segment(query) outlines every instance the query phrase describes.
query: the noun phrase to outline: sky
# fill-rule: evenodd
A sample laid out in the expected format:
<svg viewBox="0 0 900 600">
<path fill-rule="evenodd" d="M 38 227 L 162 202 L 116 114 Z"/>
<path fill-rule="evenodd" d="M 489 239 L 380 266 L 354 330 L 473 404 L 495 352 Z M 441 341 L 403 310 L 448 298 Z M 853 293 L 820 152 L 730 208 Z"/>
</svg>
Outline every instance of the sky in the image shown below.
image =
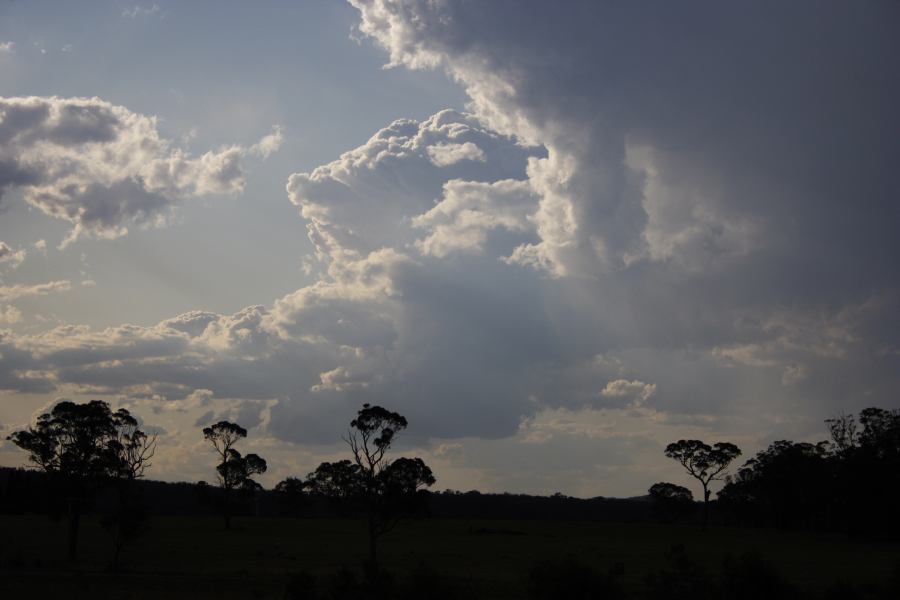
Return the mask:
<svg viewBox="0 0 900 600">
<path fill-rule="evenodd" d="M 0 437 L 25 427 L 60 399 L 101 399 L 134 412 L 160 444 L 149 477 L 178 481 L 212 480 L 215 457 L 200 429 L 220 419 L 235 420 L 250 431 L 241 448 L 267 458 L 266 487 L 350 454 L 341 437 L 362 403 L 380 404 L 409 418 L 394 453 L 421 456 L 434 469 L 439 489 L 618 497 L 642 495 L 655 482 L 691 483 L 662 450 L 677 438 L 735 442 L 748 458 L 775 440 L 817 441 L 826 437 L 825 419 L 871 406 L 900 408 L 900 189 L 897 177 L 900 154 L 900 4 L 892 1 L 656 2 L 409 0 L 308 0 L 300 2 L 59 2 L 0 0 Z M 28 457 L 6 441 L 0 443 L 0 466 L 24 466 Z"/>
</svg>

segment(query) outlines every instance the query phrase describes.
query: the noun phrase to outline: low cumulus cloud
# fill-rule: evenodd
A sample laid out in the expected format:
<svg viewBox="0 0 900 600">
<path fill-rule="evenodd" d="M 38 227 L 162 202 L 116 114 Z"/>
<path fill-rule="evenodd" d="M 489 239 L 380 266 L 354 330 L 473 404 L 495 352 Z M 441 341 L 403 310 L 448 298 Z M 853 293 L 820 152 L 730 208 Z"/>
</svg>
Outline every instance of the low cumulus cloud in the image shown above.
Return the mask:
<svg viewBox="0 0 900 600">
<path fill-rule="evenodd" d="M 156 117 L 139 114 L 97 98 L 20 97 L 0 99 L 0 202 L 10 189 L 21 188 L 26 201 L 48 215 L 69 221 L 73 226 L 64 244 L 83 236 L 113 238 L 126 234 L 130 225 L 159 225 L 165 222 L 179 201 L 193 196 L 241 193 L 244 186 L 243 158 L 251 151 L 265 158 L 279 147 L 280 133 L 278 129 L 250 149 L 235 145 L 193 156 L 159 135 Z"/>
</svg>

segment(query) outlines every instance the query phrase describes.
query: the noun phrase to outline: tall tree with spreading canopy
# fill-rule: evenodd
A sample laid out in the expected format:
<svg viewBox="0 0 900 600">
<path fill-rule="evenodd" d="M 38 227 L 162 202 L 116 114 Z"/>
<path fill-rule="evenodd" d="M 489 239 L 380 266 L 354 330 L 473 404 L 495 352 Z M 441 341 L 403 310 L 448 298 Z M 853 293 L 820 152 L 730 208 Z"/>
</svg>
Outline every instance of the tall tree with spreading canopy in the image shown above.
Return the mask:
<svg viewBox="0 0 900 600">
<path fill-rule="evenodd" d="M 680 440 L 668 445 L 665 450 L 665 455 L 679 462 L 693 478 L 697 479 L 702 485 L 704 502 L 702 526 L 705 530 L 708 526 L 710 486 L 711 482 L 724 479 L 726 475 L 726 470 L 732 461 L 740 455 L 741 451 L 736 445 L 726 442 L 720 442 L 711 446 L 699 440 Z"/>
<path fill-rule="evenodd" d="M 254 491 L 261 487 L 257 482 L 253 481 L 252 476 L 263 473 L 267 470 L 267 465 L 264 459 L 253 453 L 243 456 L 234 447 L 239 441 L 247 436 L 247 430 L 236 423 L 224 421 L 219 422 L 203 429 L 204 438 L 212 444 L 220 458 L 220 462 L 216 467 L 218 481 L 222 492 L 222 509 L 226 529 L 230 529 L 231 524 L 232 496 L 235 491 Z"/>
<path fill-rule="evenodd" d="M 127 409 L 121 408 L 111 415 L 117 436 L 109 443 L 111 475 L 116 492 L 118 504 L 115 511 L 104 519 L 104 524 L 112 530 L 114 551 L 111 567 L 116 572 L 119 568 L 121 554 L 127 542 L 138 536 L 142 529 L 146 516 L 146 512 L 140 501 L 139 492 L 134 485 L 135 480 L 142 479 L 156 451 L 156 435 L 149 436 L 139 428 L 139 422 Z"/>
<path fill-rule="evenodd" d="M 66 498 L 68 521 L 68 558 L 76 561 L 81 516 L 85 505 L 98 487 L 110 480 L 134 479 L 142 476 L 155 447 L 155 439 L 150 439 L 139 429 L 137 421 L 125 408 L 113 413 L 107 403 L 98 399 L 82 404 L 66 401 L 59 402 L 47 413 L 41 415 L 34 426 L 22 431 L 13 432 L 7 439 L 28 452 L 30 461 L 39 469 L 45 471 L 63 487 Z"/>
<path fill-rule="evenodd" d="M 436 483 L 432 471 L 421 458 L 399 458 L 392 461 L 387 458 L 387 454 L 398 433 L 406 429 L 408 423 L 405 417 L 382 407 L 364 404 L 352 421 L 345 440 L 353 453 L 353 461 L 340 461 L 336 463 L 323 463 L 310 477 L 312 489 L 333 496 L 338 495 L 347 499 L 359 499 L 364 505 L 367 517 L 369 548 L 369 564 L 374 573 L 378 572 L 377 541 L 394 528 L 402 519 L 414 511 L 421 497 L 419 491 Z"/>
</svg>

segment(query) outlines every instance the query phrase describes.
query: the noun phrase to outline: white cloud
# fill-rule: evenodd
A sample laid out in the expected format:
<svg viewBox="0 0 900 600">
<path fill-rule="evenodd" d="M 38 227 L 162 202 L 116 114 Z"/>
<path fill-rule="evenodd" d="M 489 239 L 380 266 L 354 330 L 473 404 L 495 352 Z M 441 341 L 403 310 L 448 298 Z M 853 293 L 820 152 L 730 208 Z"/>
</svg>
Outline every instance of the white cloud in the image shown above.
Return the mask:
<svg viewBox="0 0 900 600">
<path fill-rule="evenodd" d="M 20 310 L 10 304 L 4 307 L 0 307 L 0 324 L 14 324 L 20 322 L 22 318 L 22 314 Z"/>
<path fill-rule="evenodd" d="M 265 136 L 258 142 L 251 147 L 251 151 L 258 154 L 264 159 L 268 158 L 272 154 L 280 148 L 283 142 L 283 135 L 280 126 L 276 125 L 273 129 L 273 133 Z"/>
<path fill-rule="evenodd" d="M 0 300 L 5 301 L 15 300 L 20 298 L 34 296 L 41 296 L 53 293 L 67 291 L 71 289 L 71 282 L 67 280 L 59 280 L 36 284 L 28 284 L 0 285 Z"/>
<path fill-rule="evenodd" d="M 6 190 L 21 188 L 27 202 L 49 215 L 69 221 L 74 225 L 63 245 L 83 236 L 110 238 L 125 235 L 131 225 L 163 225 L 178 202 L 190 196 L 240 193 L 245 185 L 241 160 L 249 150 L 235 145 L 194 157 L 159 136 L 156 118 L 135 113 L 97 98 L 28 97 L 24 98 L 0 98 L 0 199 Z"/>
<path fill-rule="evenodd" d="M 121 15 L 123 18 L 127 18 L 133 20 L 140 18 L 158 15 L 162 18 L 165 13 L 162 13 L 158 4 L 155 3 L 148 6 L 134 5 L 123 9 Z"/>
<path fill-rule="evenodd" d="M 0 54 L 10 54 L 14 52 L 15 48 L 15 43 L 11 41 L 4 42 L 0 42 Z"/>
<path fill-rule="evenodd" d="M 490 232 L 499 229 L 522 234 L 533 233 L 534 228 L 528 217 L 536 205 L 536 198 L 527 182 L 516 180 L 502 180 L 491 183 L 451 180 L 444 185 L 443 199 L 427 212 L 412 218 L 413 227 L 429 230 L 428 235 L 415 243 L 422 253 L 442 257 L 454 251 L 476 252 L 481 251 Z"/>
<path fill-rule="evenodd" d="M 640 406 L 652 397 L 656 392 L 656 385 L 643 382 L 638 380 L 616 379 L 618 380 L 609 381 L 604 388 L 600 392 L 600 396 L 606 398 L 627 400 L 630 405 L 635 407 Z"/>
<path fill-rule="evenodd" d="M 433 164 L 439 167 L 445 167 L 464 160 L 485 161 L 485 154 L 478 146 L 471 142 L 467 142 L 463 144 L 453 143 L 440 143 L 428 146 L 426 150 Z"/>
<path fill-rule="evenodd" d="M 26 258 L 26 251 L 22 249 L 15 251 L 7 244 L 1 241 L 0 242 L 0 264 L 4 264 L 13 269 L 17 268 Z"/>
<path fill-rule="evenodd" d="M 528 157 L 540 153 L 539 149 L 522 147 L 513 140 L 490 131 L 469 115 L 445 109 L 424 121 L 398 120 L 378 132 L 362 146 L 345 153 L 337 160 L 307 173 L 295 173 L 288 181 L 288 195 L 306 220 L 309 237 L 317 248 L 320 259 L 340 263 L 344 260 L 358 260 L 369 253 L 386 247 L 401 249 L 414 243 L 418 233 L 407 225 L 410 220 L 430 210 L 443 192 L 444 183 L 454 179 L 493 182 L 497 180 L 522 177 Z M 457 161 L 439 167 L 432 161 L 428 148 L 449 144 L 464 145 L 468 143 L 478 146 L 486 161 Z"/>
</svg>

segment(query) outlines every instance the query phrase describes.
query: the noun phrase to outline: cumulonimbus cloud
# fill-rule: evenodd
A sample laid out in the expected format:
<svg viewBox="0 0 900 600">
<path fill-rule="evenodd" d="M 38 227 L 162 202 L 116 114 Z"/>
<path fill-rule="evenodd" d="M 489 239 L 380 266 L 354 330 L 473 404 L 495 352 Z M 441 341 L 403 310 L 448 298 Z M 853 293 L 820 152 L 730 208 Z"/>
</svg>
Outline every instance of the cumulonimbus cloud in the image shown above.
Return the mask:
<svg viewBox="0 0 900 600">
<path fill-rule="evenodd" d="M 84 235 L 109 238 L 124 235 L 130 225 L 157 225 L 165 222 L 173 207 L 184 198 L 202 195 L 240 193 L 245 185 L 242 159 L 251 151 L 265 158 L 279 147 L 281 139 L 279 128 L 251 148 L 235 145 L 193 156 L 159 135 L 156 117 L 139 114 L 97 98 L 16 97 L 0 99 L 0 200 L 10 189 L 21 188 L 27 202 L 49 215 L 69 221 L 74 225 L 66 241 L 70 242 Z"/>
</svg>

